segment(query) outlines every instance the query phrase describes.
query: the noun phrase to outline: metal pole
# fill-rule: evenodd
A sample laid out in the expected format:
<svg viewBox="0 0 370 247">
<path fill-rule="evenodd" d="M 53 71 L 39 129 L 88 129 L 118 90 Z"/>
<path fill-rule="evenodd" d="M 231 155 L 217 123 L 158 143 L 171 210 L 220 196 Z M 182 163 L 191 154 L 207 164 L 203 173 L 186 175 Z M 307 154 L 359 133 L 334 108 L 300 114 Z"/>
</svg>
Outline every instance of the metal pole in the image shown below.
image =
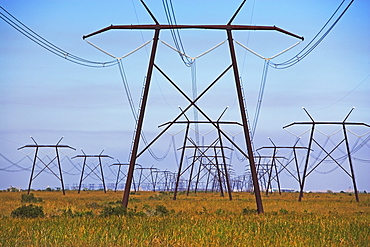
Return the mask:
<svg viewBox="0 0 370 247">
<path fill-rule="evenodd" d="M 195 164 L 196 156 L 197 148 L 194 149 L 193 160 L 191 166 L 189 179 L 187 191 L 186 195 L 188 196 L 189 194 L 192 181 L 193 172 Z"/>
<path fill-rule="evenodd" d="M 154 179 L 153 176 L 153 169 L 150 169 L 151 185 L 152 183 L 153 188 L 153 192 L 157 191 L 156 190 L 157 176 L 158 173 L 156 171 L 156 175 Z"/>
<path fill-rule="evenodd" d="M 266 195 L 268 195 L 268 191 L 271 186 L 271 192 L 272 190 L 272 184 L 271 182 L 272 178 L 272 174 L 274 162 L 275 154 L 276 150 L 276 146 L 274 149 L 272 160 L 271 163 L 270 172 L 268 172 L 268 182 L 266 191 Z"/>
<path fill-rule="evenodd" d="M 345 141 L 347 153 L 350 167 L 351 172 L 351 176 L 355 193 L 356 201 L 359 202 L 359 199 L 357 187 L 355 177 L 354 170 L 352 162 L 351 154 L 348 141 L 346 130 L 345 124 L 343 121 L 343 130 Z"/>
<path fill-rule="evenodd" d="M 246 115 L 245 107 L 243 101 L 243 95 L 241 90 L 241 86 L 236 57 L 233 41 L 232 35 L 231 28 L 227 28 L 227 33 L 230 52 L 231 58 L 234 74 L 234 78 L 236 85 L 236 89 L 238 97 L 240 111 L 244 130 L 244 134 L 248 153 L 248 158 L 249 160 L 253 183 L 257 208 L 258 213 L 264 213 L 260 190 L 254 160 L 252 146 L 249 131 L 248 123 Z"/>
<path fill-rule="evenodd" d="M 106 189 L 105 182 L 104 178 L 102 165 L 101 161 L 101 157 L 99 154 L 99 158 L 98 156 L 99 160 L 99 162 L 101 173 L 102 178 L 103 186 L 104 193 L 106 193 Z"/>
<path fill-rule="evenodd" d="M 115 186 L 115 193 L 117 190 L 117 188 L 119 180 L 120 170 L 121 166 L 119 163 L 118 167 L 120 167 L 118 169 L 117 178 Z"/>
<path fill-rule="evenodd" d="M 263 186 L 266 187 L 266 184 L 264 178 L 263 168 L 261 162 L 261 157 L 259 154 L 258 159 L 258 161 L 256 167 L 256 172 L 257 174 L 261 174 L 261 172 L 260 172 L 262 169 L 262 175 L 260 175 L 259 181 L 260 179 L 261 186 L 263 189 Z M 244 179 L 243 181 L 243 186 L 244 184 Z M 258 154 L 258 149 L 257 152 Z"/>
<path fill-rule="evenodd" d="M 218 160 L 216 149 L 214 147 L 215 159 L 216 163 L 215 163 L 217 171 L 219 185 L 220 187 L 220 192 L 222 197 L 224 197 L 223 183 L 222 183 L 223 181 L 222 180 L 221 173 Z"/>
<path fill-rule="evenodd" d="M 199 164 L 197 176 L 195 187 L 194 193 L 196 193 L 198 189 L 198 186 L 200 178 L 200 174 L 202 170 L 202 165 L 203 165 L 202 161 L 202 157 L 199 162 Z"/>
<path fill-rule="evenodd" d="M 299 166 L 297 156 L 296 149 L 297 148 L 293 147 L 294 157 L 296 167 L 298 180 L 299 184 L 300 187 L 301 185 L 301 179 L 299 170 Z"/>
<path fill-rule="evenodd" d="M 274 163 L 275 171 L 277 182 L 279 193 L 281 196 L 281 188 L 279 178 L 278 174 L 279 175 L 278 169 L 277 168 L 275 158 L 273 161 Z"/>
<path fill-rule="evenodd" d="M 56 145 L 55 150 L 56 148 L 56 153 L 57 159 L 59 170 L 61 183 L 62 187 L 63 195 L 65 195 L 64 183 L 63 181 L 62 172 L 60 160 L 58 151 L 58 147 Z M 58 144 L 60 142 L 59 140 Z"/>
<path fill-rule="evenodd" d="M 221 134 L 219 130 L 220 126 L 219 127 L 219 123 L 217 123 L 218 129 L 218 135 L 221 151 L 223 162 L 225 174 L 227 190 L 228 190 L 229 200 L 232 200 L 232 195 L 231 188 L 230 184 L 228 171 L 227 168 L 226 159 L 223 144 Z M 217 157 L 216 158 L 217 160 Z"/>
<path fill-rule="evenodd" d="M 210 180 L 211 173 L 211 169 L 207 170 L 209 169 L 206 169 L 206 173 L 208 171 L 206 184 L 205 191 L 206 192 L 208 192 L 208 188 Z"/>
<path fill-rule="evenodd" d="M 306 159 L 305 164 L 304 171 L 302 176 L 302 180 L 300 188 L 300 192 L 298 201 L 301 201 L 303 196 L 303 190 L 306 177 L 307 170 L 309 159 L 309 157 L 311 149 L 313 138 L 315 127 L 315 123 L 313 120 L 312 127 L 310 137 L 309 144 L 308 146 Z"/>
<path fill-rule="evenodd" d="M 142 103 L 140 108 L 140 112 L 137 124 L 137 127 L 135 135 L 134 144 L 130 159 L 130 164 L 128 172 L 127 177 L 122 204 L 126 209 L 128 205 L 129 197 L 134 170 L 136 162 L 139 145 L 142 129 L 144 118 L 147 101 L 149 93 L 150 85 L 154 64 L 157 47 L 158 42 L 159 38 L 160 28 L 156 27 L 153 40 L 153 44 L 147 73 L 145 87 L 144 89 Z"/>
<path fill-rule="evenodd" d="M 36 148 L 33 164 L 31 173 L 28 189 L 28 194 L 30 194 L 31 185 L 33 178 L 34 171 L 36 163 L 37 156 L 38 152 L 38 145 Z"/>
<path fill-rule="evenodd" d="M 186 141 L 187 141 L 189 129 L 190 128 L 190 124 L 188 121 L 184 139 L 183 146 L 180 160 L 180 164 L 179 165 L 177 177 L 175 185 L 174 195 L 173 200 L 176 200 L 177 196 L 178 189 L 180 177 L 181 177 L 181 171 L 184 158 L 185 152 Z"/>
<path fill-rule="evenodd" d="M 85 155 L 84 159 L 84 163 L 83 164 L 81 176 L 79 186 L 78 195 L 80 193 L 82 181 L 83 179 L 84 169 L 86 164 L 86 160 L 87 158 Z"/>
</svg>

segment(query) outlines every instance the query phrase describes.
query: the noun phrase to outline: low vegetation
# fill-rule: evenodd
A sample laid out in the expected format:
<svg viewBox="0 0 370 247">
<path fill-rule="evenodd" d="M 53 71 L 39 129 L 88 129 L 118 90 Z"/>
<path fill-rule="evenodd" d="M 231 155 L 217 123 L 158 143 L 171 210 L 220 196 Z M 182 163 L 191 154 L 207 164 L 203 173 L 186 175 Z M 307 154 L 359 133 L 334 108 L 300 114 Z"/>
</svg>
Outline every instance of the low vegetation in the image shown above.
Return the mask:
<svg viewBox="0 0 370 247">
<path fill-rule="evenodd" d="M 169 192 L 139 192 L 131 194 L 128 210 L 120 205 L 122 192 L 86 191 L 80 194 L 74 191 L 69 191 L 64 196 L 59 192 L 42 191 L 27 195 L 22 192 L 0 192 L 0 246 L 253 246 L 368 246 L 370 239 L 370 194 L 360 194 L 360 203 L 356 202 L 354 196 L 344 193 L 306 193 L 302 202 L 297 201 L 298 193 L 271 194 L 263 197 L 265 214 L 256 214 L 254 194 L 246 193 L 233 193 L 233 201 L 216 193 L 192 193 L 188 196 L 180 194 L 175 202 L 172 198 L 173 194 Z"/>
</svg>

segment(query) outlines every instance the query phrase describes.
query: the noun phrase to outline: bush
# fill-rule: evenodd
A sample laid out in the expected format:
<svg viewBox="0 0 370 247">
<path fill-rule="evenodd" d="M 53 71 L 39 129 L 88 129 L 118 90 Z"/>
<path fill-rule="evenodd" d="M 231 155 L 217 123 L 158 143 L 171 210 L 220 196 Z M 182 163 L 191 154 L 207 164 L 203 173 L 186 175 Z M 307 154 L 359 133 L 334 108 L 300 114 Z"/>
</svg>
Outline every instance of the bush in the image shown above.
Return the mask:
<svg viewBox="0 0 370 247">
<path fill-rule="evenodd" d="M 11 192 L 17 192 L 21 191 L 21 190 L 12 186 L 9 187 L 9 189 L 8 187 L 6 191 Z"/>
<path fill-rule="evenodd" d="M 126 208 L 121 205 L 120 205 L 113 207 L 110 204 L 109 206 L 103 207 L 103 208 L 100 214 L 102 216 L 120 215 L 126 215 L 127 211 Z"/>
<path fill-rule="evenodd" d="M 25 205 L 21 205 L 23 206 L 19 207 L 12 211 L 11 216 L 15 218 L 31 218 L 44 217 L 44 214 L 42 206 L 38 206 L 31 204 L 27 206 Z"/>
<path fill-rule="evenodd" d="M 142 201 L 138 198 L 129 198 L 129 202 L 139 202 Z M 120 203 L 121 203 L 121 202 L 120 201 Z"/>
<path fill-rule="evenodd" d="M 257 210 L 255 209 L 245 208 L 242 210 L 242 214 L 247 215 L 252 214 L 256 214 L 257 212 Z"/>
<path fill-rule="evenodd" d="M 24 203 L 36 203 L 44 201 L 42 199 L 42 198 L 35 197 L 33 193 L 29 193 L 31 194 L 22 194 L 21 197 L 21 202 Z"/>
<path fill-rule="evenodd" d="M 219 208 L 219 210 L 218 208 L 215 212 L 216 215 L 221 215 L 226 213 L 226 211 L 223 211 L 225 210 Z"/>
<path fill-rule="evenodd" d="M 287 210 L 283 208 L 282 208 L 278 211 L 282 214 L 288 214 L 288 210 Z"/>
<path fill-rule="evenodd" d="M 144 204 L 143 206 L 143 210 L 145 210 L 141 213 L 137 213 L 135 214 L 142 216 L 140 215 L 153 216 L 163 216 L 171 214 L 169 213 L 174 213 L 174 210 L 169 210 L 163 205 L 156 205 L 156 207 L 154 208 L 150 207 L 148 204 Z"/>
<path fill-rule="evenodd" d="M 165 206 L 161 205 L 157 205 L 156 208 L 155 213 L 156 211 L 156 215 L 168 215 L 169 213 L 169 211 Z"/>
</svg>

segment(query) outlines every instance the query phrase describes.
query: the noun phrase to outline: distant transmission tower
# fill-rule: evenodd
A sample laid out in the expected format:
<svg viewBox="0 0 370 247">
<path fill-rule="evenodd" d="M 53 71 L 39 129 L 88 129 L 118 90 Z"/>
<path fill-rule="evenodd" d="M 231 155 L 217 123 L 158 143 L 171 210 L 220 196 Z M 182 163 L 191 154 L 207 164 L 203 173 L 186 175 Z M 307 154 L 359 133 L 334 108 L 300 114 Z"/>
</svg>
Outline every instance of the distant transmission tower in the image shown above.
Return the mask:
<svg viewBox="0 0 370 247">
<path fill-rule="evenodd" d="M 96 155 L 89 155 L 85 154 L 83 150 L 81 148 L 82 155 L 77 155 L 73 157 L 72 158 L 72 159 L 77 158 L 84 158 L 79 185 L 78 193 L 80 193 L 82 182 L 82 181 L 86 179 L 89 175 L 94 174 L 98 179 L 102 181 L 103 185 L 103 189 L 106 194 L 106 188 L 101 159 L 104 158 L 108 158 L 112 159 L 114 158 L 108 155 L 103 155 L 104 150 L 102 150 L 100 154 Z M 98 162 L 99 161 L 97 165 L 93 167 L 90 167 L 87 163 L 87 158 L 98 158 Z M 85 170 L 85 167 L 89 169 L 89 170 L 86 175 L 85 173 L 84 175 Z M 99 167 L 100 171 L 96 169 Z"/>
<path fill-rule="evenodd" d="M 267 150 L 272 149 L 274 153 L 270 156 L 258 156 L 258 166 L 260 170 L 262 165 L 263 166 L 260 162 L 262 158 L 267 158 L 272 160 L 271 165 L 269 163 L 270 169 L 268 170 L 263 170 L 260 179 L 265 179 L 265 175 L 268 174 L 268 179 L 266 187 L 266 195 L 268 194 L 268 190 L 271 185 L 272 180 L 276 180 L 278 185 L 279 193 L 281 194 L 280 182 L 278 175 L 284 170 L 288 172 L 299 184 L 300 187 L 302 183 L 301 178 L 299 171 L 299 163 L 297 155 L 297 150 L 306 150 L 309 148 L 301 146 L 297 146 L 299 138 L 293 146 L 276 146 L 274 142 L 269 138 L 269 139 L 273 146 L 264 146 L 255 150 L 257 151 L 267 149 Z M 289 160 L 284 164 L 278 158 L 287 159 L 283 156 L 277 156 L 279 150 L 285 150 L 284 149 L 293 150 L 293 159 Z M 292 173 L 287 166 L 294 161 L 295 165 L 296 173 Z M 275 176 L 272 176 L 273 168 L 275 168 Z M 280 165 L 279 170 L 277 167 L 277 163 L 281 164 Z"/>
<path fill-rule="evenodd" d="M 310 135 L 304 169 L 300 186 L 299 202 L 302 200 L 305 182 L 306 178 L 320 165 L 326 160 L 331 160 L 347 174 L 352 180 L 354 190 L 357 203 L 359 199 L 354 170 L 351 151 L 350 150 L 349 142 L 347 132 L 347 126 L 359 126 L 370 127 L 370 125 L 364 123 L 352 122 L 347 122 L 347 119 L 354 109 L 353 107 L 342 122 L 318 122 L 314 120 L 305 108 L 303 108 L 306 113 L 312 122 L 295 122 L 285 126 L 282 128 L 287 128 L 296 125 L 310 125 L 311 127 Z M 340 140 L 331 150 L 327 150 L 323 144 L 319 142 L 315 137 L 316 127 L 319 125 L 338 125 L 342 126 L 343 139 Z M 347 171 L 338 160 L 333 157 L 333 152 L 338 149 L 342 145 L 344 145 L 346 150 L 346 159 L 348 163 L 350 171 Z M 320 151 L 324 153 L 324 157 L 322 158 L 319 157 L 311 167 L 308 167 L 313 144 Z"/>
<path fill-rule="evenodd" d="M 27 145 L 18 148 L 18 150 L 25 148 L 36 148 L 31 173 L 28 189 L 28 194 L 30 193 L 31 185 L 33 180 L 37 177 L 46 169 L 48 169 L 61 183 L 63 194 L 65 196 L 65 192 L 63 178 L 61 165 L 60 158 L 58 150 L 60 148 L 67 148 L 71 149 L 76 150 L 76 149 L 67 145 L 61 145 L 60 142 L 62 141 L 63 137 L 54 145 L 41 145 L 37 143 L 33 137 L 31 137 L 31 138 L 35 144 Z M 39 150 L 42 148 L 51 148 L 55 149 L 55 157 L 52 158 L 48 163 L 39 157 Z M 37 162 L 37 161 L 41 162 L 44 166 L 36 175 L 34 173 Z M 54 172 L 50 166 L 54 161 L 57 161 L 59 173 L 59 175 L 55 172 Z"/>
</svg>

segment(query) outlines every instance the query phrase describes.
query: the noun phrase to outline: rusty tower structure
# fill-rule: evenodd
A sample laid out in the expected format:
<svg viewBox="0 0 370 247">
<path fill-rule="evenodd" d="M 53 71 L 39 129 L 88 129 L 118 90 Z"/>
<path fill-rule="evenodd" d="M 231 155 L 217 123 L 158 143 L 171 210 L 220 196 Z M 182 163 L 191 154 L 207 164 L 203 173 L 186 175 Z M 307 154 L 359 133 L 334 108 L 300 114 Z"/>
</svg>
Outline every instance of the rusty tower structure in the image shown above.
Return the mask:
<svg viewBox="0 0 370 247">
<path fill-rule="evenodd" d="M 184 113 L 192 107 L 194 107 L 217 129 L 217 125 L 197 106 L 196 102 L 223 76 L 232 69 L 236 90 L 236 92 L 243 129 L 245 143 L 247 151 L 245 153 L 241 148 L 236 147 L 244 156 L 248 158 L 252 177 L 258 213 L 263 213 L 263 208 L 258 181 L 253 154 L 253 149 L 251 141 L 250 132 L 246 111 L 246 107 L 243 101 L 243 95 L 233 38 L 233 31 L 261 30 L 270 31 L 277 31 L 290 36 L 303 40 L 304 38 L 275 26 L 235 25 L 231 24 L 247 0 L 244 0 L 226 25 L 168 25 L 160 24 L 147 6 L 143 0 L 140 0 L 144 7 L 151 17 L 155 24 L 139 25 L 112 25 L 84 36 L 83 39 L 111 30 L 154 30 L 153 41 L 148 65 L 139 114 L 134 135 L 133 146 L 130 156 L 130 165 L 128 171 L 125 189 L 122 203 L 124 207 L 128 207 L 129 197 L 136 161 L 157 139 L 171 127 L 171 125 L 166 126 L 159 134 L 139 152 L 139 146 L 147 103 L 152 78 L 153 70 L 156 69 L 189 101 L 189 105 L 174 119 L 174 122 L 184 115 Z M 181 91 L 181 89 L 157 66 L 155 61 L 157 50 L 158 42 L 161 31 L 166 30 L 177 30 L 180 29 L 217 30 L 222 30 L 226 32 L 227 40 L 231 63 L 206 89 L 193 100 Z M 231 138 L 222 130 L 220 130 L 223 137 L 232 142 Z"/>
<path fill-rule="evenodd" d="M 33 161 L 29 183 L 28 190 L 28 194 L 30 193 L 32 181 L 38 177 L 41 173 L 47 169 L 61 182 L 62 192 L 63 190 L 63 195 L 65 195 L 65 191 L 63 177 L 59 151 L 60 148 L 66 148 L 76 150 L 76 149 L 67 145 L 61 145 L 60 142 L 62 141 L 63 137 L 55 144 L 53 145 L 41 145 L 37 143 L 33 137 L 31 137 L 31 138 L 35 144 L 26 145 L 19 148 L 17 149 L 20 150 L 24 148 L 35 148 L 35 153 Z M 46 163 L 43 159 L 40 158 L 39 153 L 40 149 L 46 149 L 44 148 L 49 148 L 55 149 L 55 155 L 50 161 Z M 44 166 L 37 174 L 34 174 L 37 161 L 41 162 Z M 49 166 L 55 161 L 56 161 L 58 166 L 58 171 L 57 173 Z"/>
</svg>

